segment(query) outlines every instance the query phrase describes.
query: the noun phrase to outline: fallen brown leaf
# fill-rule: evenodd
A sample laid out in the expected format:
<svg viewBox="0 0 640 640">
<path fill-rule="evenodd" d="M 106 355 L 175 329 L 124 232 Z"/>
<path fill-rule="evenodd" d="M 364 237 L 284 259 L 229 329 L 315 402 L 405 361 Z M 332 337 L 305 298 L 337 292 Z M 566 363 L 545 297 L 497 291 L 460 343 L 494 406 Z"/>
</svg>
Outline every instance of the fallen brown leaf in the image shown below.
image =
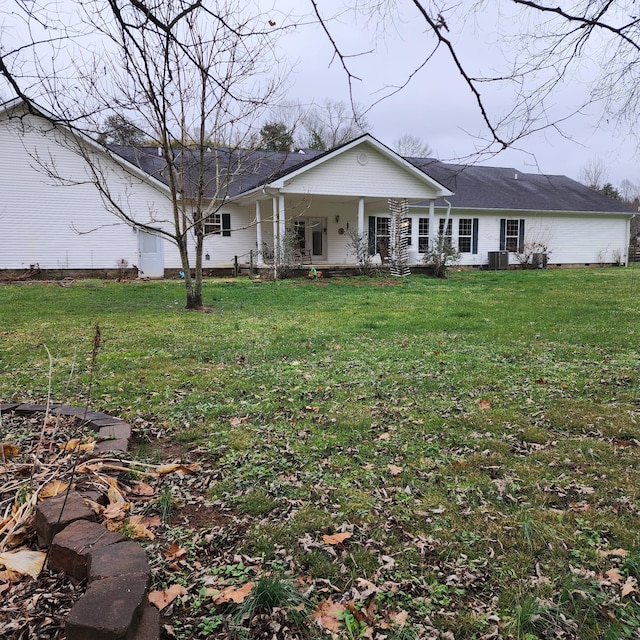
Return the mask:
<svg viewBox="0 0 640 640">
<path fill-rule="evenodd" d="M 620 573 L 617 568 L 612 568 L 604 573 L 604 576 L 612 583 L 617 584 L 623 582 L 623 577 Z"/>
<path fill-rule="evenodd" d="M 24 549 L 22 550 L 0 553 L 0 565 L 13 572 L 37 578 L 41 571 L 45 560 L 46 554 L 45 552 Z"/>
<path fill-rule="evenodd" d="M 624 557 L 628 556 L 628 551 L 624 549 L 618 548 L 620 549 L 608 550 L 598 550 L 597 554 L 601 557 L 607 557 L 611 555 L 617 556 Z"/>
<path fill-rule="evenodd" d="M 345 605 L 328 600 L 322 600 L 312 615 L 312 618 L 319 627 L 330 631 L 336 633 L 341 629 L 342 624 L 341 620 L 346 609 Z"/>
<path fill-rule="evenodd" d="M 74 438 L 75 439 L 70 439 L 67 443 L 59 445 L 59 447 L 62 451 L 69 452 L 77 451 L 82 452 L 92 452 L 95 447 L 95 443 L 92 442 L 88 443 L 81 443 L 80 439 Z"/>
<path fill-rule="evenodd" d="M 15 583 L 20 582 L 22 578 L 21 575 L 13 571 L 7 570 L 0 570 L 0 583 Z"/>
<path fill-rule="evenodd" d="M 123 524 L 123 520 L 104 520 L 103 525 L 108 531 L 117 532 L 119 533 L 121 529 Z"/>
<path fill-rule="evenodd" d="M 637 584 L 635 580 L 636 579 L 629 577 L 625 583 L 622 587 L 621 592 L 621 597 L 624 597 L 630 593 L 638 590 L 636 588 Z"/>
<path fill-rule="evenodd" d="M 69 483 L 58 480 L 55 480 L 46 484 L 40 489 L 39 496 L 39 500 L 43 500 L 47 498 L 56 496 L 66 491 L 69 486 Z"/>
<path fill-rule="evenodd" d="M 401 474 L 403 470 L 403 468 L 392 464 L 388 464 L 387 467 L 392 476 L 397 476 Z"/>
<path fill-rule="evenodd" d="M 254 585 L 252 581 L 240 587 L 230 586 L 225 588 L 212 598 L 216 605 L 234 602 L 232 603 L 241 604 L 250 593 Z"/>
<path fill-rule="evenodd" d="M 176 544 L 171 544 L 163 554 L 167 561 L 173 561 L 182 557 L 187 554 L 187 549 Z"/>
<path fill-rule="evenodd" d="M 404 627 L 407 621 L 408 617 L 408 611 L 402 610 L 397 613 L 390 616 L 390 618 L 394 623 L 400 627 Z"/>
<path fill-rule="evenodd" d="M 2 448 L 2 452 L 0 455 L 0 457 L 10 458 L 15 456 L 20 453 L 20 446 L 15 444 L 4 443 L 0 445 L 1 450 Z"/>
<path fill-rule="evenodd" d="M 108 502 L 113 503 L 126 502 L 126 499 L 123 493 L 120 489 L 117 481 L 114 477 L 104 476 L 100 476 L 108 485 L 107 494 Z"/>
<path fill-rule="evenodd" d="M 130 494 L 136 496 L 141 496 L 146 497 L 155 495 L 155 490 L 152 486 L 145 482 L 140 481 L 131 483 Z"/>
<path fill-rule="evenodd" d="M 161 611 L 174 601 L 179 595 L 185 595 L 187 592 L 183 586 L 179 584 L 175 584 L 165 590 L 159 591 L 153 591 L 148 594 L 148 600 Z"/>
<path fill-rule="evenodd" d="M 149 516 L 133 515 L 129 517 L 129 522 L 132 524 L 139 524 L 147 528 L 160 526 L 162 524 L 162 520 L 160 516 L 157 515 Z"/>
<path fill-rule="evenodd" d="M 352 534 L 348 532 L 341 533 L 330 535 L 324 534 L 322 538 L 325 544 L 332 545 L 336 545 L 341 543 L 352 536 Z"/>
<path fill-rule="evenodd" d="M 166 475 L 172 473 L 176 473 L 180 472 L 186 474 L 190 474 L 195 473 L 200 470 L 201 465 L 197 463 L 188 464 L 176 463 L 160 465 L 159 464 L 155 470 L 158 474 L 162 475 Z"/>
<path fill-rule="evenodd" d="M 129 507 L 129 503 L 119 502 L 115 502 L 108 505 L 103 512 L 103 516 L 108 519 L 116 519 L 123 518 L 126 511 Z"/>
<path fill-rule="evenodd" d="M 142 540 L 155 540 L 155 535 L 151 531 L 141 524 L 136 524 L 129 521 L 127 525 L 127 535 L 133 539 Z"/>
<path fill-rule="evenodd" d="M 579 513 L 583 513 L 590 510 L 592 506 L 588 502 L 584 501 L 578 502 L 570 502 L 570 506 L 572 510 Z"/>
</svg>

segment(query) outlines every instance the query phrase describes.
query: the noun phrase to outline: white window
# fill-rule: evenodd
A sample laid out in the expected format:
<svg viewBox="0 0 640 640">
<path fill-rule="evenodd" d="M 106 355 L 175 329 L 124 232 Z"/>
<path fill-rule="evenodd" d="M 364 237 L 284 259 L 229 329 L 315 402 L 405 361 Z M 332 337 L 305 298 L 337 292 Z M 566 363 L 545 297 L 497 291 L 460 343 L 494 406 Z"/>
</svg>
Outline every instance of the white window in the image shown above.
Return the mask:
<svg viewBox="0 0 640 640">
<path fill-rule="evenodd" d="M 458 226 L 458 250 L 462 253 L 471 253 L 472 249 L 472 244 L 473 224 L 472 219 L 460 218 Z"/>
<path fill-rule="evenodd" d="M 424 253 L 428 251 L 429 243 L 429 218 L 418 218 L 418 250 L 420 253 Z"/>
<path fill-rule="evenodd" d="M 387 251 L 389 250 L 390 232 L 390 218 L 386 217 L 376 217 L 376 238 L 375 246 L 378 253 L 379 251 L 379 247 L 382 246 L 386 247 Z"/>
<path fill-rule="evenodd" d="M 205 235 L 214 234 L 220 234 L 222 230 L 222 223 L 221 214 L 218 212 L 209 215 L 205 218 L 204 223 L 204 231 Z"/>
<path fill-rule="evenodd" d="M 500 249 L 516 253 L 522 251 L 522 247 L 524 243 L 524 235 L 525 219 L 501 219 L 500 224 Z"/>
<path fill-rule="evenodd" d="M 380 252 L 380 247 L 383 246 L 383 252 L 388 255 L 390 240 L 390 216 L 369 216 L 369 230 L 368 234 L 369 248 L 369 254 L 374 255 Z"/>
<path fill-rule="evenodd" d="M 446 225 L 446 230 L 445 227 L 446 218 L 439 218 L 439 237 L 444 239 L 444 246 L 452 247 L 452 220 L 450 217 Z"/>
<path fill-rule="evenodd" d="M 478 236 L 479 218 L 462 218 L 458 220 L 458 251 L 461 253 L 469 253 L 478 254 Z"/>
<path fill-rule="evenodd" d="M 445 232 L 445 218 L 439 218 L 439 236 L 445 236 L 451 239 L 452 235 L 452 218 L 449 219 L 446 228 Z"/>
</svg>

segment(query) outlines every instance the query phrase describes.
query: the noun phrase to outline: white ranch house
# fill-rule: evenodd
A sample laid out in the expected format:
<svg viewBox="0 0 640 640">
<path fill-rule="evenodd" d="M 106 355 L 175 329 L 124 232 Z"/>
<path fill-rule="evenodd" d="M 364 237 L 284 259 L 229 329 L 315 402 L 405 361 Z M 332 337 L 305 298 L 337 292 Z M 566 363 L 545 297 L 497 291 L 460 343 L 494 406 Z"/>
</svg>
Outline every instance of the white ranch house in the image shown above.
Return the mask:
<svg viewBox="0 0 640 640">
<path fill-rule="evenodd" d="M 204 247 L 204 267 L 212 273 L 231 269 L 235 262 L 267 268 L 270 251 L 288 234 L 294 234 L 303 263 L 322 269 L 355 266 L 357 258 L 348 248 L 353 230 L 368 239 L 374 262 L 380 262 L 379 248 L 388 243 L 390 228 L 389 200 L 407 201 L 406 226 L 409 266 L 422 264 L 423 253 L 437 234 L 446 233 L 461 253 L 460 265 L 475 267 L 518 265 L 523 244 L 542 248 L 550 265 L 627 264 L 630 224 L 634 212 L 625 204 L 606 197 L 566 177 L 524 173 L 514 169 L 445 164 L 433 159 L 403 158 L 369 135 L 364 135 L 330 152 L 309 151 L 301 153 L 250 152 L 223 192 L 209 194 L 214 200 Z M 170 223 L 171 215 L 162 159 L 154 148 L 109 148 L 64 127 L 52 124 L 40 110 L 27 111 L 18 100 L 0 106 L 0 272 L 27 273 L 33 271 L 69 273 L 114 271 L 121 260 L 136 266 L 143 277 L 162 277 L 181 268 L 177 249 L 152 231 Z M 149 228 L 144 232 L 116 217 L 107 201 L 116 202 Z M 96 189 L 86 156 L 108 186 L 107 198 Z M 212 166 L 219 166 L 225 151 L 207 150 Z"/>
</svg>

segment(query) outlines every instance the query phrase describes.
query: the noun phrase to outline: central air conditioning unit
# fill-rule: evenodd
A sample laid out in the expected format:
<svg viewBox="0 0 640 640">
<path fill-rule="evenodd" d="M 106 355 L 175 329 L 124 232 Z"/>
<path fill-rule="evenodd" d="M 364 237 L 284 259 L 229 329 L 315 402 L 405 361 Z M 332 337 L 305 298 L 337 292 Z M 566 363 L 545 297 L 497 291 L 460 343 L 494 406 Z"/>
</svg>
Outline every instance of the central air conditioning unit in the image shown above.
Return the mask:
<svg viewBox="0 0 640 640">
<path fill-rule="evenodd" d="M 505 250 L 500 251 L 492 251 L 488 252 L 488 270 L 501 270 L 508 269 L 509 263 L 509 252 Z"/>
</svg>

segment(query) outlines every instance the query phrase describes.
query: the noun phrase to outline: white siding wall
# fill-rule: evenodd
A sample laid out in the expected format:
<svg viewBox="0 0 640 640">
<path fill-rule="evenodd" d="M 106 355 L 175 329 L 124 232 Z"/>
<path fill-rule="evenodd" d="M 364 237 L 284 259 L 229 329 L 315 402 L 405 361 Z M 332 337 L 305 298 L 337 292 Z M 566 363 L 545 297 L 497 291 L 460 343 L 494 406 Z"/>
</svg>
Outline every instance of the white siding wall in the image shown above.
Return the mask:
<svg viewBox="0 0 640 640">
<path fill-rule="evenodd" d="M 358 196 L 391 198 L 428 199 L 436 193 L 424 181 L 413 175 L 405 168 L 389 160 L 370 145 L 363 144 L 311 169 L 287 182 L 282 191 L 286 193 L 310 193 L 319 195 Z M 366 164 L 361 163 L 366 155 Z"/>
<path fill-rule="evenodd" d="M 610 263 L 625 259 L 628 241 L 627 232 L 627 216 L 622 214 L 567 214 L 508 212 L 481 212 L 470 210 L 464 212 L 452 210 L 453 239 L 457 239 L 458 219 L 463 218 L 478 218 L 478 254 L 465 253 L 461 255 L 460 265 L 486 265 L 488 261 L 488 252 L 500 250 L 500 219 L 525 219 L 525 243 L 539 243 L 548 247 L 548 264 L 587 264 Z M 412 227 L 414 237 L 413 246 L 417 248 L 417 218 L 428 217 L 428 209 L 420 210 L 412 209 L 414 220 Z M 446 211 L 436 208 L 435 217 L 437 226 L 439 219 L 445 217 Z M 510 254 L 509 258 L 510 264 L 519 264 L 515 254 Z"/>
<path fill-rule="evenodd" d="M 480 216 L 479 229 L 479 254 L 486 264 L 488 251 L 500 250 L 500 218 L 525 220 L 525 243 L 539 243 L 548 247 L 548 256 L 549 264 L 594 264 L 615 262 L 619 259 L 625 259 L 628 244 L 627 229 L 627 217 L 613 214 L 534 214 L 522 215 L 517 212 L 504 212 L 492 215 Z M 517 258 L 511 253 L 510 264 L 518 264 Z M 471 264 L 469 261 L 461 264 Z"/>
<path fill-rule="evenodd" d="M 95 186 L 88 181 L 86 162 L 81 157 L 55 141 L 60 134 L 38 119 L 30 117 L 22 120 L 0 120 L 0 268 L 22 269 L 38 263 L 42 269 L 73 268 L 114 268 L 122 257 L 132 265 L 138 262 L 137 234 L 131 228 L 107 210 Z M 108 162 L 109 180 L 113 197 L 146 222 L 152 217 L 166 218 L 167 201 L 156 189 L 141 181 L 136 183 L 112 162 Z M 45 172 L 45 166 L 68 180 L 68 184 L 61 184 Z M 164 255 L 170 260 L 173 252 L 168 248 Z"/>
<path fill-rule="evenodd" d="M 230 235 L 225 237 L 221 234 L 207 235 L 204 240 L 203 263 L 204 268 L 226 267 L 234 264 L 234 257 L 237 256 L 239 264 L 249 264 L 250 258 L 249 254 L 250 250 L 254 250 L 254 265 L 257 260 L 256 253 L 257 249 L 256 238 L 255 207 L 245 208 L 233 205 L 222 207 L 220 212 L 230 214 Z M 272 231 L 271 223 L 267 223 L 268 231 Z M 263 224 L 263 235 L 266 228 Z M 209 254 L 209 261 L 205 258 Z M 268 213 L 271 217 L 270 207 Z"/>
<path fill-rule="evenodd" d="M 114 269 L 122 257 L 131 265 L 138 264 L 138 241 L 136 232 L 107 209 L 95 186 L 87 180 L 87 166 L 84 159 L 56 140 L 57 133 L 34 117 L 21 120 L 0 119 L 0 269 L 26 269 L 38 263 L 41 269 L 87 268 Z M 326 219 L 326 263 L 331 264 L 354 264 L 355 256 L 348 254 L 349 231 L 357 228 L 358 197 L 383 198 L 376 201 L 367 200 L 365 208 L 365 233 L 369 215 L 388 215 L 385 200 L 389 197 L 429 197 L 429 187 L 404 169 L 391 162 L 369 145 L 363 145 L 297 177 L 286 187 L 291 193 L 286 198 L 287 227 L 296 216 Z M 479 217 L 478 254 L 463 253 L 461 265 L 487 265 L 489 251 L 499 251 L 500 218 L 525 219 L 525 242 L 541 242 L 549 247 L 551 264 L 583 264 L 615 261 L 626 255 L 627 219 L 624 215 L 533 214 L 493 211 L 453 211 L 453 237 L 457 238 L 457 219 Z M 108 159 L 104 166 L 113 197 L 140 221 L 171 225 L 169 202 L 160 190 L 128 173 Z M 206 236 L 203 267 L 230 266 L 236 255 L 241 264 L 248 264 L 250 250 L 258 251 L 254 206 L 229 205 L 220 211 L 231 215 L 231 234 Z M 266 244 L 273 245 L 272 200 L 262 202 L 262 236 Z M 428 209 L 411 208 L 413 242 L 409 253 L 418 260 L 418 217 L 428 217 Z M 165 241 L 164 254 L 165 268 L 180 268 L 177 248 Z M 73 184 L 60 185 L 43 170 L 42 164 L 49 165 Z M 358 154 L 367 151 L 367 164 L 358 163 Z M 440 208 L 436 213 L 436 221 L 446 214 Z M 511 264 L 518 262 L 512 254 Z"/>
<path fill-rule="evenodd" d="M 578 264 L 611 263 L 626 259 L 628 249 L 627 218 L 610 216 L 587 215 L 582 217 L 566 215 L 546 219 L 540 218 L 531 220 L 532 237 L 535 238 L 535 223 L 544 219 L 543 226 L 547 228 L 550 239 L 548 244 L 550 249 L 549 262 L 561 264 Z M 529 234 L 527 229 L 525 233 L 526 241 Z"/>
<path fill-rule="evenodd" d="M 115 269 L 119 260 L 123 258 L 132 266 L 139 263 L 137 232 L 110 211 L 89 177 L 86 160 L 73 151 L 73 142 L 39 118 L 28 117 L 21 119 L 0 118 L 0 269 L 26 269 L 37 263 L 41 269 Z M 92 157 L 105 173 L 112 198 L 138 221 L 171 230 L 172 224 L 170 201 L 160 190 L 123 170 L 120 166 L 101 154 L 92 153 Z M 221 210 L 231 214 L 231 236 L 206 236 L 204 253 L 210 256 L 203 267 L 231 266 L 235 256 L 248 256 L 248 250 L 255 247 L 255 227 L 251 226 L 251 212 L 234 206 Z M 164 241 L 164 268 L 182 268 L 177 247 L 169 241 Z M 66 185 L 47 173 L 47 169 L 67 179 Z"/>
<path fill-rule="evenodd" d="M 611 214 L 536 214 L 517 212 L 481 212 L 471 210 L 467 211 L 451 211 L 453 241 L 457 241 L 459 218 L 478 218 L 478 254 L 466 253 L 461 254 L 460 264 L 466 266 L 480 266 L 488 264 L 488 252 L 500 250 L 500 218 L 525 220 L 525 242 L 538 242 L 549 247 L 549 264 L 592 264 L 613 262 L 626 255 L 627 221 L 625 217 Z M 357 229 L 357 198 L 346 202 L 333 202 L 327 198 L 306 198 L 302 201 L 293 196 L 287 196 L 287 227 L 292 227 L 292 221 L 296 216 L 326 219 L 326 231 L 324 238 L 327 245 L 326 264 L 355 264 L 355 256 L 349 253 L 350 230 Z M 429 216 L 429 210 L 412 208 L 409 213 L 412 220 L 412 241 L 409 250 L 410 263 L 421 263 L 423 254 L 418 254 L 418 219 Z M 273 242 L 271 200 L 262 204 L 263 240 L 271 247 Z M 384 206 L 367 203 L 365 209 L 365 232 L 368 232 L 368 216 L 388 216 L 389 212 Z M 255 246 L 255 229 L 253 227 L 241 235 L 252 245 L 244 250 Z M 438 230 L 438 221 L 446 215 L 446 210 L 435 209 L 435 234 Z M 519 264 L 515 254 L 509 254 L 510 264 Z M 233 249 L 242 252 L 242 246 L 233 242 Z M 242 219 L 242 210 L 231 217 Z M 250 218 L 249 212 L 245 209 L 245 220 Z M 230 238 L 218 238 L 221 244 Z"/>
</svg>

